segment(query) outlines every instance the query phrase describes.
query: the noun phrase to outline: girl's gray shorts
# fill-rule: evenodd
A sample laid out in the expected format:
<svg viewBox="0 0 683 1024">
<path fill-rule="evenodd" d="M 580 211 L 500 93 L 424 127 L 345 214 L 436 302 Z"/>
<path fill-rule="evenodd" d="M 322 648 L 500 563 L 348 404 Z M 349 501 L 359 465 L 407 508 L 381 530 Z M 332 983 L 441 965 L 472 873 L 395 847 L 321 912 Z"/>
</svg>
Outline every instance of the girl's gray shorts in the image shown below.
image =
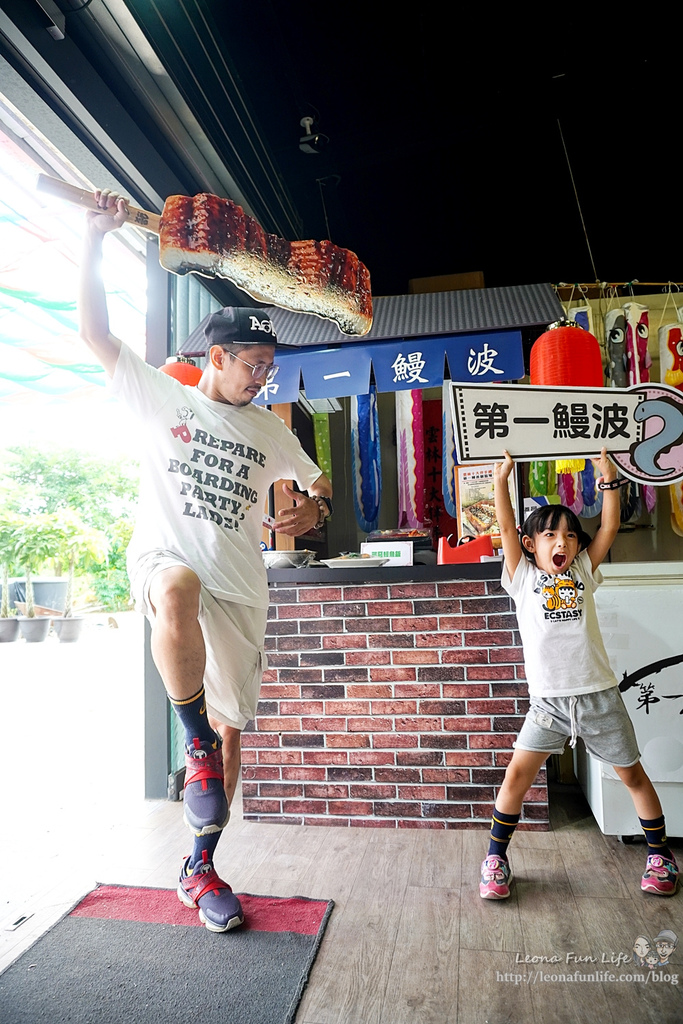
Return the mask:
<svg viewBox="0 0 683 1024">
<path fill-rule="evenodd" d="M 568 737 L 571 747 L 575 745 L 576 737 L 580 736 L 590 754 L 598 760 L 616 767 L 629 767 L 641 760 L 633 725 L 617 685 L 607 689 L 575 696 L 561 696 L 549 698 L 532 697 L 530 707 L 515 745 L 515 749 L 562 754 Z"/>
</svg>

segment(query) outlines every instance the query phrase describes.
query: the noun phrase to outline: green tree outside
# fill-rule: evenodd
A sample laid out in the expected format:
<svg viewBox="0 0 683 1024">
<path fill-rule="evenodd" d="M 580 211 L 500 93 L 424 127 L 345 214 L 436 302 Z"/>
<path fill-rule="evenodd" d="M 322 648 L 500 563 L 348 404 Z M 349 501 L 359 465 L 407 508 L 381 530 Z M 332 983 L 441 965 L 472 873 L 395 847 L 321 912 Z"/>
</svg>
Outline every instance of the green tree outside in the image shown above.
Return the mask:
<svg viewBox="0 0 683 1024">
<path fill-rule="evenodd" d="M 83 521 L 97 529 L 106 529 L 119 518 L 134 518 L 139 482 L 138 464 L 132 460 L 105 460 L 75 449 L 41 448 L 34 446 L 8 448 L 4 453 L 0 465 L 0 499 L 4 508 L 23 514 L 42 512 L 50 513 L 62 508 L 72 508 L 78 510 Z"/>
<path fill-rule="evenodd" d="M 63 541 L 56 538 L 65 531 L 93 537 L 90 531 L 99 531 L 106 536 L 106 545 L 89 545 L 88 557 L 75 564 L 78 597 L 109 612 L 130 608 L 129 584 L 125 561 L 125 552 L 133 529 L 139 479 L 138 466 L 132 459 L 108 460 L 74 449 L 23 447 L 14 446 L 0 453 L 0 506 L 8 516 L 17 516 L 24 524 L 26 543 L 31 545 L 31 521 L 36 528 L 53 518 L 58 523 L 63 512 L 63 529 L 58 529 L 51 550 L 46 547 L 42 568 L 50 560 L 56 575 L 69 571 L 70 557 Z M 79 532 L 71 528 L 73 512 L 82 525 Z M 32 556 L 32 571 L 36 571 Z"/>
</svg>

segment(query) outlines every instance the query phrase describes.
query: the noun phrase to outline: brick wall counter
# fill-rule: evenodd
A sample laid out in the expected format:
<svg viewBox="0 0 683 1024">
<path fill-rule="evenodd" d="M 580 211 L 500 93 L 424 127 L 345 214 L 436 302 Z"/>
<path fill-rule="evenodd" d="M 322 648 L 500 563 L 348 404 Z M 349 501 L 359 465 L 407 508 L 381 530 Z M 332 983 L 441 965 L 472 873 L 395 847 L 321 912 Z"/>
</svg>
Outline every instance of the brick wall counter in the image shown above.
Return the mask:
<svg viewBox="0 0 683 1024">
<path fill-rule="evenodd" d="M 243 735 L 243 806 L 245 819 L 286 823 L 377 827 L 488 828 L 495 795 L 512 752 L 512 745 L 528 705 L 521 648 L 512 603 L 496 579 L 453 579 L 446 566 L 429 570 L 430 582 L 352 582 L 340 580 L 330 569 L 327 582 L 295 575 L 296 582 L 271 584 L 271 603 L 266 641 L 269 663 L 262 687 L 258 716 Z M 544 769 L 526 798 L 522 827 L 543 830 L 549 827 Z"/>
</svg>

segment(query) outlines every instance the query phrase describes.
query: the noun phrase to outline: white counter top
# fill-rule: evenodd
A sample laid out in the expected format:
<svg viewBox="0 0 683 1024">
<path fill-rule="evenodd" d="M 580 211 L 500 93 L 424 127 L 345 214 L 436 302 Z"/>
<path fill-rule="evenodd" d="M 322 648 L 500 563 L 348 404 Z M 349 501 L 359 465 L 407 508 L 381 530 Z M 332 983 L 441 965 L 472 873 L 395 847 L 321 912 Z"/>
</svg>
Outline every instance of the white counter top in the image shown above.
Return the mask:
<svg viewBox="0 0 683 1024">
<path fill-rule="evenodd" d="M 683 583 L 683 562 L 663 562 L 603 563 L 600 568 L 605 580 L 605 586 L 614 585 L 647 585 L 669 583 Z"/>
</svg>

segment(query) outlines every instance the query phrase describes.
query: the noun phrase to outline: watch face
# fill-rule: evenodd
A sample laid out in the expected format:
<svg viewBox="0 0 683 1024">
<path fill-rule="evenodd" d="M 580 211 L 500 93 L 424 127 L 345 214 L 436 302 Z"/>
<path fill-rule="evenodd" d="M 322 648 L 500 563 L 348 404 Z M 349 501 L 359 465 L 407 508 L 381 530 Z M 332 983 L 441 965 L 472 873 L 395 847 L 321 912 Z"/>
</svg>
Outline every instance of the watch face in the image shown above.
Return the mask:
<svg viewBox="0 0 683 1024">
<path fill-rule="evenodd" d="M 330 498 L 321 496 L 321 500 L 323 501 L 326 506 L 328 510 L 328 514 L 331 516 L 333 513 L 333 507 Z"/>
</svg>

